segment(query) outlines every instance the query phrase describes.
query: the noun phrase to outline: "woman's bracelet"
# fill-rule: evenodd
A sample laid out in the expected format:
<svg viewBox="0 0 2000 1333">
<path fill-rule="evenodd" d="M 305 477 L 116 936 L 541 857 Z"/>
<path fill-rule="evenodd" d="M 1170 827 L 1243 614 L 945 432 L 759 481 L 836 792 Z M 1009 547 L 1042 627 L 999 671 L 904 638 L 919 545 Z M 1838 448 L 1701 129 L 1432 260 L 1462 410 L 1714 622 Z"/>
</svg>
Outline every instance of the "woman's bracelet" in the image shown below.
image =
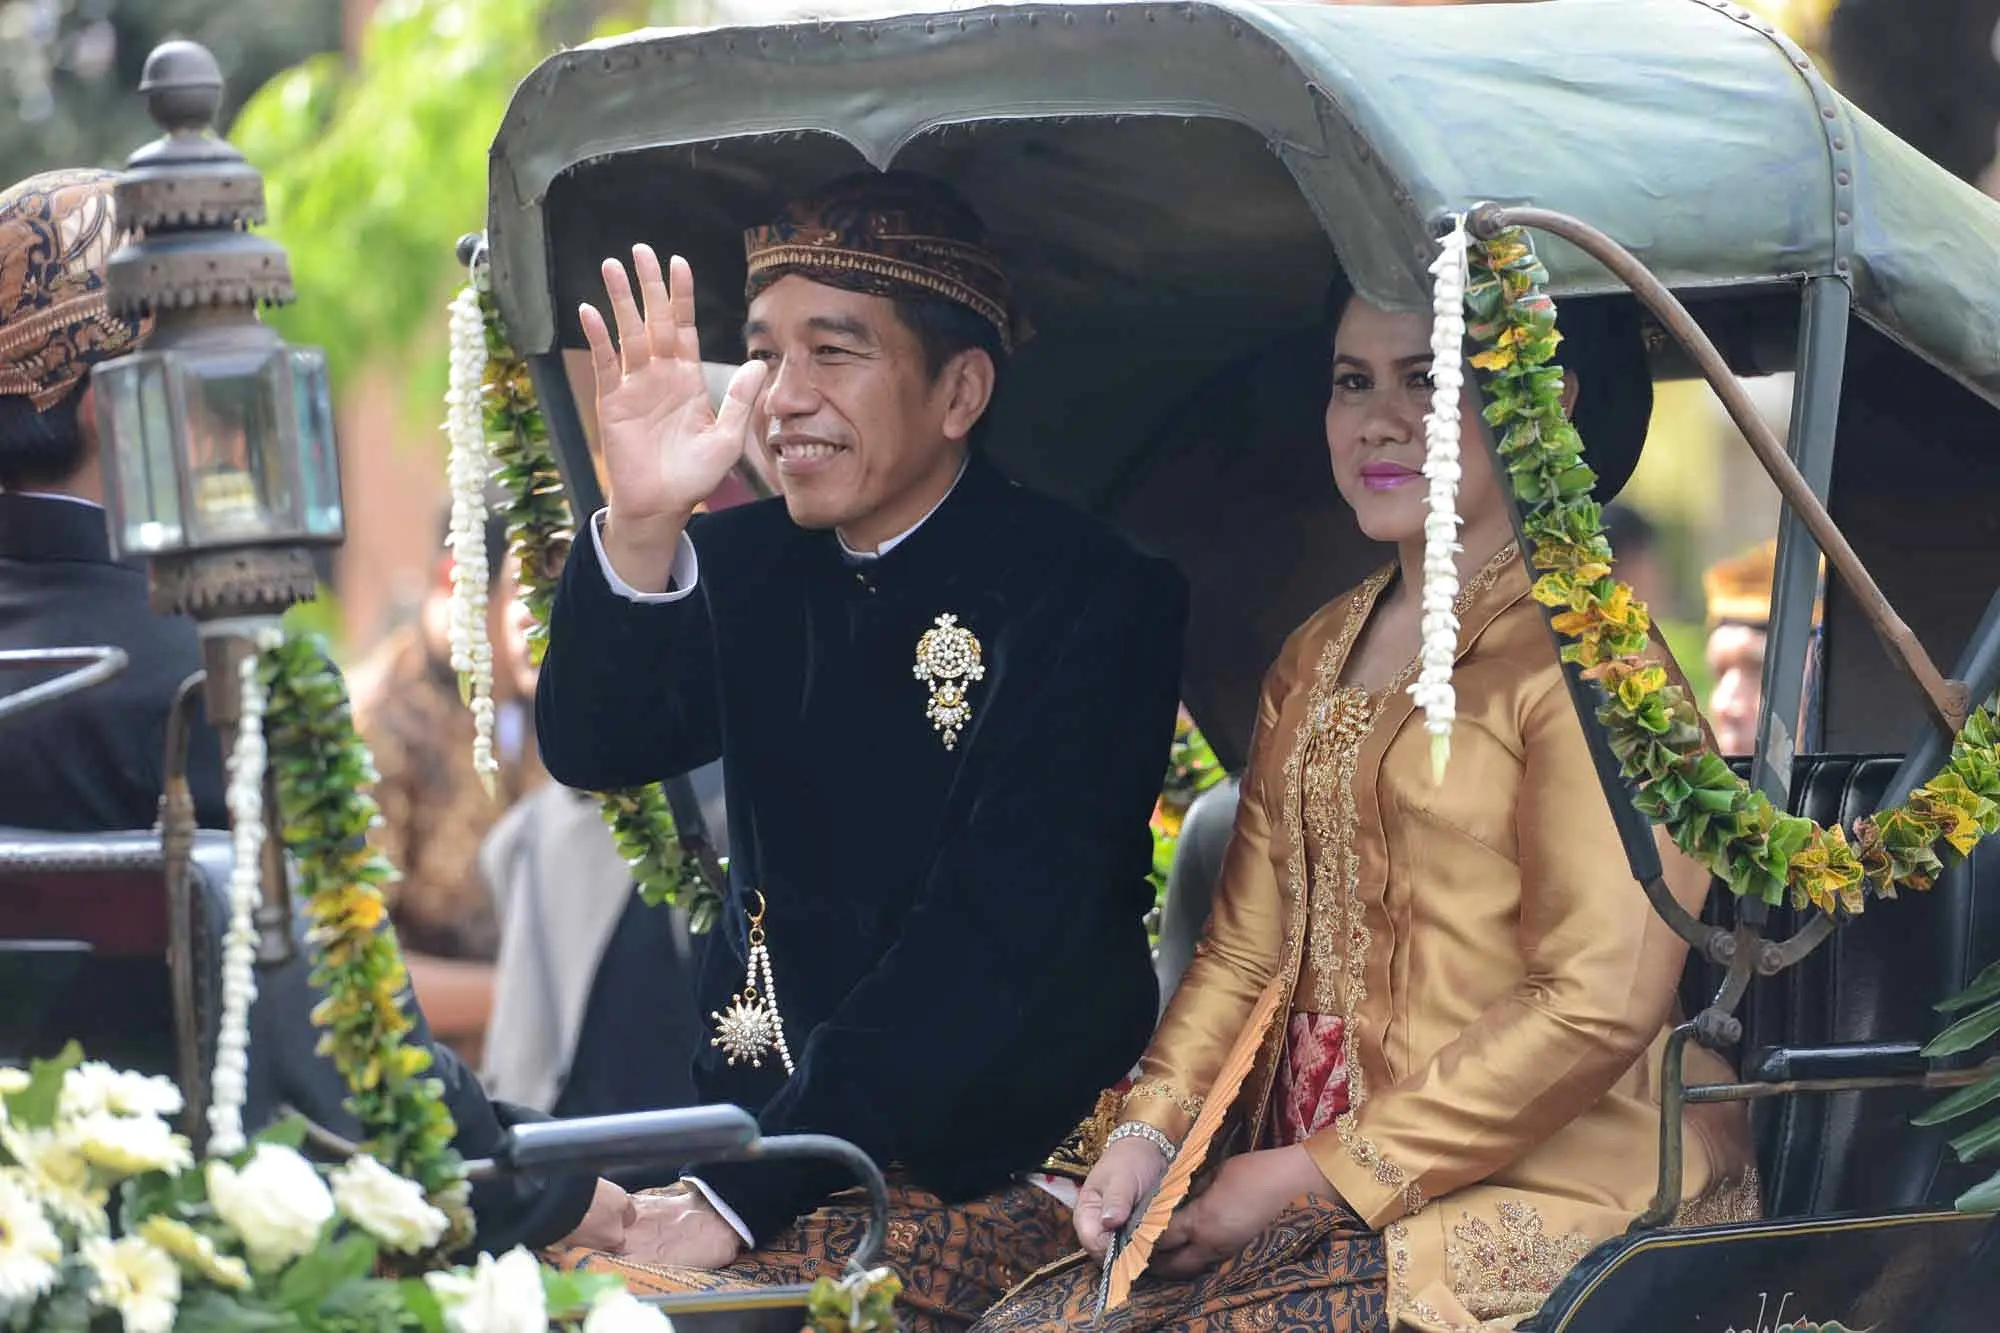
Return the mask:
<svg viewBox="0 0 2000 1333">
<path fill-rule="evenodd" d="M 1136 1121 L 1129 1121 L 1120 1124 L 1111 1131 L 1106 1140 L 1106 1146 L 1123 1139 L 1134 1138 L 1144 1139 L 1158 1149 L 1169 1164 L 1177 1157 L 1178 1147 L 1163 1132 L 1152 1125 Z"/>
</svg>

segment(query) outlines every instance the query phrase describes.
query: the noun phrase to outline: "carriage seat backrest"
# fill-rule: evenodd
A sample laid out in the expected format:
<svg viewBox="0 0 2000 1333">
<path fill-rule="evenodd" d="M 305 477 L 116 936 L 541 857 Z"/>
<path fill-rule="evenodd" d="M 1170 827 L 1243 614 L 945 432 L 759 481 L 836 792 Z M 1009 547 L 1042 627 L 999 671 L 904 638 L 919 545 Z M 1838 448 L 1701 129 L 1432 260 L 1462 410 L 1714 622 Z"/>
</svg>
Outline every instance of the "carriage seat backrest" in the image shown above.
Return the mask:
<svg viewBox="0 0 2000 1333">
<path fill-rule="evenodd" d="M 1747 1070 L 1765 1050 L 1855 1043 L 1928 1041 L 1940 1028 L 1933 1004 L 1963 988 L 1983 965 L 2000 957 L 2000 845 L 1990 841 L 1925 892 L 1871 905 L 1862 917 L 1838 930 L 1809 957 L 1785 973 L 1753 984 L 1741 1011 L 1745 1033 L 1735 1061 Z M 1842 1211 L 1877 1213 L 1948 1203 L 1988 1173 L 1961 1167 L 1945 1146 L 1953 1127 L 1917 1129 L 1908 1120 L 1940 1096 L 1914 1088 L 1788 1096 L 1754 1103 L 1753 1120 L 1770 1216 L 1795 1216 Z M 1826 827 L 1876 810 L 1900 756 L 1803 756 L 1794 767 L 1791 808 Z M 1691 963 L 1682 994 L 1692 1013 L 1714 992 L 1715 968 Z M 1783 939 L 1799 928 L 1805 917 L 1783 908 L 1773 912 L 1768 936 Z M 1733 920 L 1729 892 L 1718 885 L 1711 893 L 1709 920 Z"/>
<path fill-rule="evenodd" d="M 151 831 L 78 834 L 0 828 L 0 969 L 10 1001 L 0 1015 L 0 1058 L 53 1055 L 69 1038 L 78 1040 L 89 1055 L 160 1073 L 173 1073 L 173 1018 L 166 960 L 169 937 L 169 905 L 158 835 Z M 226 923 L 231 850 L 228 834 L 197 833 L 192 866 L 197 1012 L 204 1033 L 211 1030 L 219 981 L 219 942 Z"/>
</svg>

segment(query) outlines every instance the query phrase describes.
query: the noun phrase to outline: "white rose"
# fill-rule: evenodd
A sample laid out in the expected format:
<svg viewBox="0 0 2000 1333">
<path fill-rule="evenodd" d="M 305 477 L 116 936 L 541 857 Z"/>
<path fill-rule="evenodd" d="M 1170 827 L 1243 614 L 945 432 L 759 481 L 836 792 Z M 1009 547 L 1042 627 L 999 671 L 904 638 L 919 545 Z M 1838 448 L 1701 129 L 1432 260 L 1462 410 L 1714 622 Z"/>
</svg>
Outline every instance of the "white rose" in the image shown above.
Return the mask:
<svg viewBox="0 0 2000 1333">
<path fill-rule="evenodd" d="M 184 1104 L 181 1092 L 171 1080 L 117 1069 L 105 1063 L 92 1061 L 66 1071 L 59 1103 L 60 1115 L 82 1117 L 105 1112 L 123 1115 L 168 1117 L 180 1113 Z"/>
<path fill-rule="evenodd" d="M 658 1309 L 642 1302 L 623 1289 L 614 1289 L 599 1297 L 594 1304 L 583 1326 L 583 1333 L 672 1333 L 672 1322 Z"/>
<path fill-rule="evenodd" d="M 156 1171 L 177 1174 L 194 1162 L 188 1140 L 173 1131 L 166 1122 L 152 1115 L 124 1116 L 99 1111 L 70 1123 L 65 1133 L 85 1159 L 110 1177 L 118 1178 Z"/>
<path fill-rule="evenodd" d="M 97 1278 L 92 1300 L 100 1306 L 118 1311 L 126 1333 L 168 1333 L 174 1323 L 181 1292 L 180 1270 L 171 1256 L 146 1240 L 134 1236 L 115 1241 L 95 1236 L 84 1243 L 81 1256 Z"/>
<path fill-rule="evenodd" d="M 468 1276 L 458 1272 L 425 1274 L 425 1279 L 442 1307 L 448 1327 L 455 1333 L 546 1333 L 548 1321 L 540 1264 L 527 1250 L 517 1247 L 496 1261 L 490 1254 L 480 1254 L 475 1272 Z"/>
<path fill-rule="evenodd" d="M 372 1157 L 358 1154 L 331 1174 L 332 1196 L 340 1212 L 386 1245 L 407 1254 L 418 1254 L 435 1245 L 449 1224 L 446 1215 L 427 1201 L 420 1185 L 389 1170 Z"/>
<path fill-rule="evenodd" d="M 333 1198 L 315 1168 L 295 1150 L 270 1144 L 259 1144 L 249 1162 L 239 1171 L 219 1159 L 209 1161 L 206 1170 L 209 1199 L 225 1223 L 242 1239 L 255 1267 L 266 1270 L 275 1268 L 313 1249 L 334 1210 Z"/>
</svg>

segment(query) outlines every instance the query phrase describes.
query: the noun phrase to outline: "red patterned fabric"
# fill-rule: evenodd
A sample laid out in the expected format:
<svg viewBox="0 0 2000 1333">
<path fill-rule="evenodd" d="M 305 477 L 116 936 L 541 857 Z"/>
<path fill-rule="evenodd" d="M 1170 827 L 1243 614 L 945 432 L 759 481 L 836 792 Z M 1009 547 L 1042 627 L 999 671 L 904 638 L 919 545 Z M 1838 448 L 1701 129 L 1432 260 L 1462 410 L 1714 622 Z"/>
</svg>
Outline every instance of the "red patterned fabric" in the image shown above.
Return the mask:
<svg viewBox="0 0 2000 1333">
<path fill-rule="evenodd" d="M 1274 1091 L 1273 1140 L 1276 1147 L 1292 1147 L 1331 1125 L 1349 1106 L 1348 1081 L 1344 1050 L 1344 1020 L 1336 1015 L 1297 1012 L 1289 1021 L 1285 1049 Z"/>
</svg>

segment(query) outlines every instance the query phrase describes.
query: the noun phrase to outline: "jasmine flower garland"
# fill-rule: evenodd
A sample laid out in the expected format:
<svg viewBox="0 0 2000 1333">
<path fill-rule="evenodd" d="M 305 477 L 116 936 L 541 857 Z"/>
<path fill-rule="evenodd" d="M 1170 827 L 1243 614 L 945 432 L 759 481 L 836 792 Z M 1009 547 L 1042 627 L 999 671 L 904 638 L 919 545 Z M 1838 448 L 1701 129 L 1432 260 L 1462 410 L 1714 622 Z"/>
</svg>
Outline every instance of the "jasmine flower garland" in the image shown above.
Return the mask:
<svg viewBox="0 0 2000 1333">
<path fill-rule="evenodd" d="M 213 1096 L 206 1114 L 210 1130 L 209 1153 L 231 1157 L 245 1148 L 240 1112 L 247 1092 L 248 1014 L 256 996 L 255 957 L 257 934 L 252 917 L 260 899 L 262 856 L 266 835 L 262 797 L 267 755 L 263 726 L 268 697 L 258 671 L 258 652 L 247 653 L 240 664 L 240 710 L 237 734 L 229 762 L 230 779 L 226 796 L 232 822 L 233 860 L 230 884 L 231 913 L 222 948 L 222 1005 L 212 1079 Z M 258 639 L 260 650 L 275 642 L 275 632 Z"/>
<path fill-rule="evenodd" d="M 493 749 L 494 721 L 492 646 L 487 631 L 487 595 L 491 572 L 487 565 L 484 531 L 488 515 L 485 494 L 493 465 L 483 420 L 482 381 L 487 361 L 484 324 L 478 294 L 470 285 L 456 296 L 450 305 L 450 359 L 445 430 L 449 438 L 448 477 L 452 500 L 449 545 L 452 557 L 452 594 L 449 630 L 450 661 L 475 719 L 474 768 L 490 793 L 499 767 Z"/>
<path fill-rule="evenodd" d="M 1431 410 L 1426 420 L 1426 454 L 1422 471 L 1428 482 L 1423 573 L 1420 672 L 1408 690 L 1424 711 L 1426 729 L 1431 735 L 1432 781 L 1441 783 L 1447 763 L 1455 711 L 1455 692 L 1452 681 L 1459 627 L 1455 604 L 1459 591 L 1457 563 L 1459 516 L 1455 507 L 1460 479 L 1460 398 L 1463 382 L 1464 303 L 1467 283 L 1468 243 L 1463 215 L 1456 215 L 1429 270 L 1434 277 Z"/>
</svg>

